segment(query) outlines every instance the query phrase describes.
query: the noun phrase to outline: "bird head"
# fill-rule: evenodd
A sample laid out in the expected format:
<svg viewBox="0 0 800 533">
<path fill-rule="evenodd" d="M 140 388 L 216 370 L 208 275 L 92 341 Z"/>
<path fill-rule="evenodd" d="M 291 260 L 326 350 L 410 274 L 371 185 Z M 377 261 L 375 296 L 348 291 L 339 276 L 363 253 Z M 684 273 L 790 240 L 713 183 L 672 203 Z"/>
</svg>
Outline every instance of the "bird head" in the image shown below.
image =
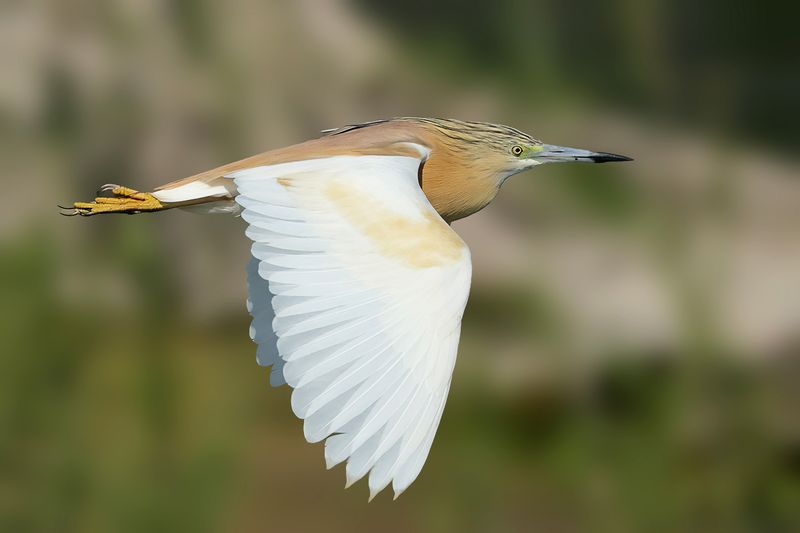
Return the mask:
<svg viewBox="0 0 800 533">
<path fill-rule="evenodd" d="M 487 171 L 495 173 L 501 182 L 510 176 L 545 163 L 570 162 L 578 162 L 601 163 L 633 160 L 628 157 L 615 154 L 543 143 L 529 135 L 514 128 L 502 125 L 488 123 L 461 121 L 449 119 L 418 119 L 434 127 L 454 150 L 463 153 Z"/>
</svg>

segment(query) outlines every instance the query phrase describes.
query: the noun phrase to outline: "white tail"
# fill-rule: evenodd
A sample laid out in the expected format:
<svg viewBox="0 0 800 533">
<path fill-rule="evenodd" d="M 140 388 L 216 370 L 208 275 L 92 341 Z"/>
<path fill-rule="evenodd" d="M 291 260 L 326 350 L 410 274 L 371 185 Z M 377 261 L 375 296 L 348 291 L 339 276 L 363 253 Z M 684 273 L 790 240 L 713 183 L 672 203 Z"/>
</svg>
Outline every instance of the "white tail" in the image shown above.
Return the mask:
<svg viewBox="0 0 800 533">
<path fill-rule="evenodd" d="M 241 211 L 241 207 L 233 201 L 236 194 L 236 188 L 233 180 L 221 178 L 208 182 L 198 180 L 189 182 L 175 187 L 155 190 L 153 196 L 168 207 L 176 207 L 204 214 L 237 214 Z"/>
</svg>

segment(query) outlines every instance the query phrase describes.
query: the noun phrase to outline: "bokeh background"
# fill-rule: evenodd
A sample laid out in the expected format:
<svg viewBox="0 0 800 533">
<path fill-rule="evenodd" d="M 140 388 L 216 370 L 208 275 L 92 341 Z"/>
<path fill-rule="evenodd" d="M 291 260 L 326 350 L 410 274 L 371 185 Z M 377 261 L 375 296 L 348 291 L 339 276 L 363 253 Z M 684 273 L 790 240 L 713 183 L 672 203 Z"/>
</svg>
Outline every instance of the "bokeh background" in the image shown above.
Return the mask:
<svg viewBox="0 0 800 533">
<path fill-rule="evenodd" d="M 0 5 L 0 146 L 3 192 L 0 213 L 0 530 L 77 532 L 206 531 L 799 531 L 800 527 L 800 194 L 798 3 L 733 0 L 496 1 L 491 2 L 295 0 L 7 0 Z M 423 475 L 396 503 L 384 492 L 369 506 L 364 482 L 344 491 L 344 470 L 324 471 L 322 446 L 304 443 L 300 422 L 290 413 L 288 388 L 270 389 L 247 335 L 244 270 L 249 251 L 241 219 L 171 212 L 149 217 L 60 218 L 55 204 L 91 198 L 101 183 L 118 182 L 144 189 L 258 152 L 305 140 L 324 128 L 396 115 L 439 116 L 507 123 L 549 142 L 628 154 L 637 161 L 623 165 L 550 165 L 509 180 L 494 205 L 454 226 L 472 248 L 475 283 L 464 321 L 461 349 L 447 408 Z"/>
</svg>

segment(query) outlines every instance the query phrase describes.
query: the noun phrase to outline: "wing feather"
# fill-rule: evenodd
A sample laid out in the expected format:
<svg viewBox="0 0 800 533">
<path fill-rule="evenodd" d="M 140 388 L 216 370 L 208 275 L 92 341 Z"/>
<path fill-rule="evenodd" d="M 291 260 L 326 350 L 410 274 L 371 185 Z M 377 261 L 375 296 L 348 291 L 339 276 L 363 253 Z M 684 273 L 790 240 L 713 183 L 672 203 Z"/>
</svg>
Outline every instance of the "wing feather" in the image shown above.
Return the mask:
<svg viewBox="0 0 800 533">
<path fill-rule="evenodd" d="M 397 496 L 417 477 L 426 459 L 446 401 L 456 356 L 461 319 L 468 294 L 471 270 L 468 250 L 430 205 L 417 183 L 417 171 L 426 151 L 419 146 L 420 158 L 395 155 L 340 156 L 248 169 L 233 174 L 252 246 L 253 258 L 248 267 L 249 309 L 253 317 L 251 336 L 259 345 L 257 353 L 259 364 L 273 364 L 272 382 L 286 382 L 293 388 L 292 409 L 304 422 L 305 438 L 311 442 L 326 440 L 325 457 L 328 468 L 345 461 L 348 485 L 369 474 L 370 498 L 391 483 Z"/>
<path fill-rule="evenodd" d="M 251 339 L 258 344 L 256 355 L 257 363 L 262 366 L 272 366 L 270 377 L 270 384 L 275 387 L 286 383 L 283 374 L 284 361 L 279 356 L 277 345 L 277 337 L 273 329 L 274 312 L 271 300 L 268 284 L 258 273 L 259 263 L 257 259 L 251 258 L 247 267 L 248 295 L 247 308 L 252 317 L 250 332 Z"/>
</svg>

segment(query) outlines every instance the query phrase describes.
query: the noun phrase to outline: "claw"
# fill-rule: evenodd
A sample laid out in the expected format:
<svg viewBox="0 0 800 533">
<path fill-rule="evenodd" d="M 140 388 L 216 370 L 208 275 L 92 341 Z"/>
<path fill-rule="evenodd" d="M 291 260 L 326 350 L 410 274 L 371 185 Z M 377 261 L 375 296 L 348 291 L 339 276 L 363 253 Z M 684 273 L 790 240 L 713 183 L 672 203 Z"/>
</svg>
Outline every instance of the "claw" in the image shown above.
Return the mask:
<svg viewBox="0 0 800 533">
<path fill-rule="evenodd" d="M 63 216 L 67 216 L 69 217 L 79 215 L 80 213 L 77 208 L 58 205 L 57 206 L 63 211 L 59 213 L 59 214 Z"/>
<path fill-rule="evenodd" d="M 110 184 L 105 184 L 100 187 L 97 192 L 98 195 L 103 194 L 101 193 L 113 192 L 114 189 L 120 187 L 120 185 L 108 183 Z"/>
</svg>

